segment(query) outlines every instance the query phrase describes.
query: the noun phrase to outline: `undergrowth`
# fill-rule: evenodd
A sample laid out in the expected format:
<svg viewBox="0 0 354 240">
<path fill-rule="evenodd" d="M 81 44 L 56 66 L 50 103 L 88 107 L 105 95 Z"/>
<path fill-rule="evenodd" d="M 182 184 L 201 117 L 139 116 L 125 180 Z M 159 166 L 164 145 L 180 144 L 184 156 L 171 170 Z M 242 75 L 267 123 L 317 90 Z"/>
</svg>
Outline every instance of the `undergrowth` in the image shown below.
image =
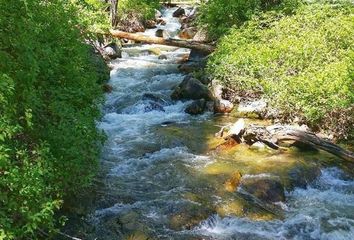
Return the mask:
<svg viewBox="0 0 354 240">
<path fill-rule="evenodd" d="M 354 48 L 354 6 L 349 4 L 334 4 L 314 3 L 301 5 L 292 15 L 285 15 L 280 11 L 270 11 L 255 15 L 242 26 L 231 29 L 229 34 L 222 38 L 215 52 L 208 63 L 208 69 L 211 74 L 229 87 L 239 92 L 260 92 L 269 100 L 271 105 L 279 109 L 288 118 L 299 116 L 310 125 L 314 127 L 321 125 L 324 129 L 337 129 L 340 124 L 339 136 L 348 137 L 353 130 L 353 111 L 350 111 L 354 103 Z M 333 116 L 341 116 L 334 119 Z"/>
</svg>

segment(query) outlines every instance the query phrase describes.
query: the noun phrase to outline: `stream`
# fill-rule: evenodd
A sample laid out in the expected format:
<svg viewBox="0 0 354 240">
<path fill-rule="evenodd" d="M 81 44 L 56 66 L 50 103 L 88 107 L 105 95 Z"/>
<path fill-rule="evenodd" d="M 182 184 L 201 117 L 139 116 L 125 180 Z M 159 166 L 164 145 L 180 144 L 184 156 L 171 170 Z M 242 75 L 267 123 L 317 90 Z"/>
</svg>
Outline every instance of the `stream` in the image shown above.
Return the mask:
<svg viewBox="0 0 354 240">
<path fill-rule="evenodd" d="M 210 112 L 197 116 L 191 116 L 183 111 L 191 101 L 171 101 L 170 96 L 174 87 L 183 80 L 185 75 L 179 71 L 178 67 L 181 61 L 189 54 L 190 50 L 156 45 L 132 45 L 123 48 L 123 58 L 110 62 L 113 68 L 109 84 L 113 87 L 113 92 L 106 95 L 106 100 L 102 110 L 104 116 L 97 126 L 108 135 L 101 158 L 102 186 L 98 199 L 84 220 L 86 225 L 86 239 L 267 239 L 354 239 L 354 180 L 345 168 L 334 164 L 339 160 L 327 153 L 294 149 L 287 151 L 277 151 L 264 148 L 256 149 L 241 145 L 221 152 L 213 151 L 220 141 L 213 136 L 224 125 L 235 122 L 238 116 L 234 114 L 215 116 Z M 270 211 L 268 206 L 253 200 L 239 189 L 234 192 L 226 191 L 224 184 L 236 171 L 240 171 L 245 178 L 255 178 L 265 176 L 275 176 L 284 182 L 286 201 L 272 204 Z M 167 24 L 159 27 L 168 31 L 174 37 L 181 26 L 177 18 L 173 18 L 172 14 L 176 8 L 169 8 L 162 11 Z M 156 29 L 149 29 L 144 34 L 154 36 Z M 247 118 L 248 122 L 264 121 Z M 158 59 L 162 53 L 168 59 Z"/>
</svg>

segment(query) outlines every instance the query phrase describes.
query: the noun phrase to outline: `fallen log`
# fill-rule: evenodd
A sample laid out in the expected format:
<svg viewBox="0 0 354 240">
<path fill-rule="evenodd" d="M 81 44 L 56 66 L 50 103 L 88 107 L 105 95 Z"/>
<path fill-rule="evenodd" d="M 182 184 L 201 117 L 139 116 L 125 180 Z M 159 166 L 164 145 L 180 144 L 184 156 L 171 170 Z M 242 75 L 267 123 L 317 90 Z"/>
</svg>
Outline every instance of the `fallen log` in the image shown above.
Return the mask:
<svg viewBox="0 0 354 240">
<path fill-rule="evenodd" d="M 238 131 L 239 134 L 227 134 L 227 136 L 235 136 L 235 140 L 241 139 L 241 142 L 251 145 L 256 142 L 261 142 L 274 149 L 278 149 L 281 142 L 288 141 L 292 141 L 296 143 L 300 143 L 307 146 L 325 151 L 345 160 L 349 161 L 354 162 L 354 153 L 344 149 L 337 145 L 325 139 L 321 138 L 314 133 L 297 127 L 285 125 L 273 125 L 268 127 L 257 125 L 249 125 L 244 127 L 243 131 Z"/>
<path fill-rule="evenodd" d="M 212 53 L 215 49 L 215 47 L 210 45 L 195 41 L 191 40 L 184 40 L 169 38 L 154 37 L 150 36 L 145 36 L 141 34 L 130 33 L 117 30 L 110 30 L 111 36 L 115 37 L 132 40 L 146 43 L 173 46 L 177 47 L 194 49 L 203 52 L 208 53 Z"/>
</svg>

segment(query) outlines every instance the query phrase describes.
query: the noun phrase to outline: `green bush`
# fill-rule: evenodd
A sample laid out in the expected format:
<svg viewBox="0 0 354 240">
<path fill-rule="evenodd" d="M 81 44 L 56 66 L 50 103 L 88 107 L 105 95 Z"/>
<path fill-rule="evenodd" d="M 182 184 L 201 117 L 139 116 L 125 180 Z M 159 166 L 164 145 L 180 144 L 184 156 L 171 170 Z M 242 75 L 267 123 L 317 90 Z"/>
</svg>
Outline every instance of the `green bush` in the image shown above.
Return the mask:
<svg viewBox="0 0 354 240">
<path fill-rule="evenodd" d="M 311 4 L 300 7 L 293 16 L 288 16 L 269 12 L 255 17 L 241 28 L 232 30 L 230 34 L 223 38 L 208 65 L 209 70 L 215 78 L 219 79 L 232 88 L 239 91 L 263 92 L 272 104 L 291 117 L 297 115 L 303 116 L 308 123 L 315 125 L 325 120 L 325 116 L 330 116 L 332 111 L 347 110 L 354 102 L 353 68 L 354 58 L 354 30 L 353 5 L 341 5 Z"/>
<path fill-rule="evenodd" d="M 95 173 L 102 135 L 96 130 L 95 121 L 99 116 L 98 104 L 102 95 L 101 87 L 98 83 L 99 78 L 92 63 L 89 47 L 85 44 L 82 34 L 84 27 L 79 17 L 78 6 L 71 1 L 55 0 L 48 1 L 36 0 L 17 1 L 0 0 L 0 239 L 37 239 L 39 233 L 49 233 L 56 228 L 55 212 L 62 204 L 64 198 L 80 191 L 87 186 Z"/>
<path fill-rule="evenodd" d="M 217 38 L 224 35 L 228 33 L 229 29 L 232 27 L 238 27 L 242 25 L 245 21 L 250 20 L 253 15 L 258 12 L 268 10 L 274 9 L 281 10 L 285 13 L 289 13 L 296 9 L 299 4 L 299 0 L 209 0 L 202 4 L 200 10 L 199 19 L 199 25 L 202 27 L 207 29 L 209 33 L 212 38 Z"/>
<path fill-rule="evenodd" d="M 119 4 L 118 10 L 118 14 L 120 18 L 123 18 L 127 16 L 132 13 L 136 14 L 137 15 L 143 20 L 145 20 L 153 18 L 155 14 L 155 9 L 159 9 L 160 7 L 159 0 L 120 0 L 118 4 Z"/>
</svg>

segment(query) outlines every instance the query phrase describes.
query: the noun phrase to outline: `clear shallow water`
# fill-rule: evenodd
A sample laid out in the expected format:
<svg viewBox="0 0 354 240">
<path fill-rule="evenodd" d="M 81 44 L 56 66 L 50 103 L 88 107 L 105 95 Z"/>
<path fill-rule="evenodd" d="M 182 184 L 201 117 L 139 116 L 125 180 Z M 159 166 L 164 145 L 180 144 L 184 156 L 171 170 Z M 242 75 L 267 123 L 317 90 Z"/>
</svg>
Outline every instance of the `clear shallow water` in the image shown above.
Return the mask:
<svg viewBox="0 0 354 240">
<path fill-rule="evenodd" d="M 288 170 L 295 166 L 308 166 L 307 160 L 312 159 L 316 162 L 321 161 L 322 155 L 313 153 L 305 155 L 300 152 L 276 153 L 267 150 L 259 151 L 252 151 L 243 147 L 227 153 L 217 153 L 211 150 L 215 144 L 214 133 L 218 131 L 219 127 L 236 119 L 232 117 L 214 117 L 209 113 L 196 117 L 184 113 L 184 109 L 191 102 L 171 101 L 170 96 L 175 86 L 185 77 L 178 70 L 178 63 L 190 50 L 154 45 L 140 45 L 124 49 L 123 58 L 113 61 L 110 83 L 114 88 L 113 92 L 106 96 L 106 102 L 103 108 L 104 116 L 98 126 L 109 136 L 101 158 L 103 185 L 99 198 L 91 213 L 85 219 L 87 227 L 84 239 L 145 239 L 144 236 L 153 239 L 354 239 L 354 181 L 337 168 L 324 168 L 318 178 L 307 189 L 293 188 L 287 194 L 287 202 L 276 205 L 283 213 L 283 217 L 277 219 L 237 193 L 229 193 L 224 190 L 223 184 L 235 170 L 239 170 L 251 177 L 257 174 L 286 175 Z M 163 11 L 167 25 L 158 27 L 167 29 L 173 36 L 181 25 L 171 16 L 174 9 Z M 160 98 L 158 108 L 151 99 L 143 96 L 151 93 Z M 167 60 L 159 60 L 152 50 L 156 52 L 156 48 L 160 49 L 161 53 L 167 56 Z M 154 35 L 154 30 L 148 30 L 145 34 Z"/>
</svg>

